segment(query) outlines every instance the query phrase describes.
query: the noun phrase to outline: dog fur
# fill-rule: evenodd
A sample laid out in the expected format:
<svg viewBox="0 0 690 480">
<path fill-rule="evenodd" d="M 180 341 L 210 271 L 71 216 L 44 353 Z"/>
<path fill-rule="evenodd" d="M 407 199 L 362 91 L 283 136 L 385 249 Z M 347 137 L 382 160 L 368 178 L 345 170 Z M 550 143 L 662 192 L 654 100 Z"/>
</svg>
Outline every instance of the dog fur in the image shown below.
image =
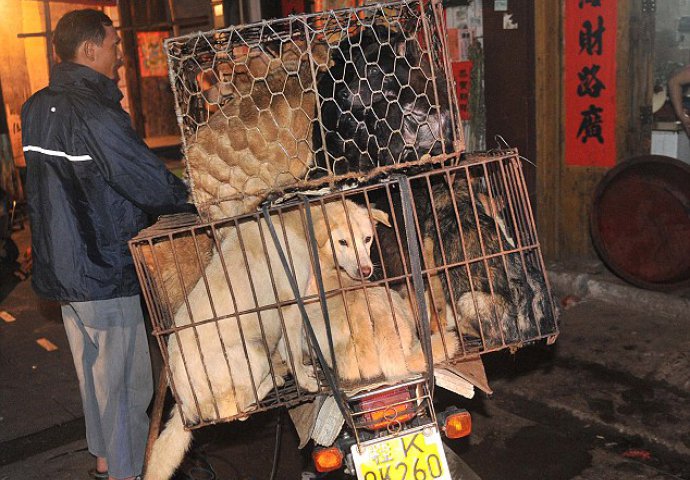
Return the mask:
<svg viewBox="0 0 690 480">
<path fill-rule="evenodd" d="M 334 357 L 339 379 L 343 386 L 352 388 L 374 381 L 386 381 L 392 383 L 408 378 L 411 374 L 424 372 L 427 365 L 418 335 L 418 327 L 415 322 L 413 305 L 397 291 L 381 285 L 375 285 L 354 281 L 350 277 L 341 275 L 337 264 L 324 264 L 321 269 L 324 290 L 327 296 L 326 304 L 334 349 L 334 356 L 330 355 L 328 336 L 320 302 L 305 304 L 306 309 L 320 347 L 328 364 L 332 369 Z M 458 349 L 458 338 L 453 332 L 434 334 L 431 339 L 433 363 L 452 358 Z M 320 258 L 329 258 L 327 250 L 334 246 L 328 241 L 319 245 Z M 387 216 L 378 211 L 380 224 L 391 227 Z M 317 293 L 316 286 L 312 285 L 309 293 Z M 306 356 L 313 358 L 305 349 Z"/>
<path fill-rule="evenodd" d="M 455 319 L 460 334 L 482 339 L 483 348 L 491 348 L 513 343 L 537 335 L 535 320 L 544 316 L 545 286 L 541 274 L 519 253 L 505 254 L 501 253 L 516 247 L 514 239 L 510 236 L 502 215 L 498 210 L 492 197 L 480 191 L 480 184 L 473 185 L 473 195 L 462 170 L 456 170 L 455 175 L 438 175 L 432 179 L 430 188 L 415 189 L 414 197 L 425 245 L 425 260 L 430 268 L 439 265 L 467 264 L 450 267 L 447 275 L 443 271 L 431 277 L 429 283 L 438 313 L 439 328 L 443 329 L 448 319 Z M 494 256 L 483 260 L 477 260 L 486 256 Z M 437 289 L 440 284 L 443 294 Z"/>
<path fill-rule="evenodd" d="M 173 234 L 172 241 L 168 236 L 163 236 L 150 244 L 146 242 L 137 243 L 137 248 L 141 253 L 146 266 L 147 279 L 161 308 L 161 314 L 166 321 L 171 322 L 173 314 L 178 311 L 185 299 L 185 292 L 190 292 L 201 276 L 203 271 L 210 261 L 214 250 L 213 239 L 207 230 L 199 231 L 195 230 L 193 235 L 191 231 Z"/>
<path fill-rule="evenodd" d="M 313 141 L 317 169 L 312 170 L 312 178 L 329 174 L 341 175 L 350 172 L 364 173 L 376 167 L 417 160 L 426 155 L 435 155 L 453 150 L 453 136 L 446 80 L 440 76 L 436 82 L 432 82 L 432 66 L 427 55 L 421 52 L 416 38 L 407 38 L 403 32 L 381 23 L 360 30 L 342 41 L 332 54 L 332 63 L 328 72 L 318 75 L 318 93 L 322 119 L 314 122 Z"/>
<path fill-rule="evenodd" d="M 253 212 L 271 191 L 293 186 L 305 176 L 312 159 L 311 126 L 316 110 L 316 96 L 313 87 L 314 81 L 310 62 L 315 61 L 327 66 L 327 48 L 316 41 L 309 52 L 304 44 L 288 42 L 273 50 L 271 45 L 265 45 L 263 49 L 252 48 L 225 58 L 219 57 L 215 72 L 210 75 L 205 71 L 197 73 L 198 79 L 189 80 L 191 84 L 203 84 L 209 76 L 216 83 L 210 88 L 205 88 L 202 96 L 208 109 L 196 121 L 202 125 L 189 130 L 186 138 L 187 173 L 189 177 L 194 201 L 203 219 L 207 221 L 222 219 Z"/>
</svg>

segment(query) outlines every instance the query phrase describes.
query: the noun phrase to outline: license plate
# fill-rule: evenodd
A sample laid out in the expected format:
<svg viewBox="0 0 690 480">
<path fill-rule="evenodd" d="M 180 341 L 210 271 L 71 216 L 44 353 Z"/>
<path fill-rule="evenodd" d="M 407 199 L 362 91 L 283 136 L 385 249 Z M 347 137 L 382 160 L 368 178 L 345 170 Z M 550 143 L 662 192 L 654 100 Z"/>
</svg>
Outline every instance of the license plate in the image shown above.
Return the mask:
<svg viewBox="0 0 690 480">
<path fill-rule="evenodd" d="M 390 438 L 372 443 L 364 444 L 361 454 L 357 445 L 352 446 L 352 454 L 358 480 L 452 480 L 449 473 L 440 435 L 437 429 L 433 427 L 426 427 L 411 432 L 400 437 Z"/>
</svg>

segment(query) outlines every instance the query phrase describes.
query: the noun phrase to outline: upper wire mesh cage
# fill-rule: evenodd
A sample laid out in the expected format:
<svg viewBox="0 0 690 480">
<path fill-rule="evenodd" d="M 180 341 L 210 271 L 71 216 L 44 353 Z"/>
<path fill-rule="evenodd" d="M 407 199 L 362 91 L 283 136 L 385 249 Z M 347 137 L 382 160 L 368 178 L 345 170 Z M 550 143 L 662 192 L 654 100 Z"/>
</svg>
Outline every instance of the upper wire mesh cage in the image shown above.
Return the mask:
<svg viewBox="0 0 690 480">
<path fill-rule="evenodd" d="M 205 220 L 219 219 L 253 211 L 270 194 L 294 188 L 308 189 L 350 178 L 370 177 L 387 171 L 421 163 L 441 162 L 465 149 L 445 44 L 441 3 L 434 1 L 397 2 L 291 17 L 169 39 L 165 42 L 179 123 L 181 127 L 194 202 Z"/>
</svg>

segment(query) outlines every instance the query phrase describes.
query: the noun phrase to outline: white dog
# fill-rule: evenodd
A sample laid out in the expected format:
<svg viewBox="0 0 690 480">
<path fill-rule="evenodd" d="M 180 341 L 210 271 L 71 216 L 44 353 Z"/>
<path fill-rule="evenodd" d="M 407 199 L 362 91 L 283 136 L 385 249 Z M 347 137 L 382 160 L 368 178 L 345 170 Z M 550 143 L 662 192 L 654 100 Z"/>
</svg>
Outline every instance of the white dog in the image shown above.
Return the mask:
<svg viewBox="0 0 690 480">
<path fill-rule="evenodd" d="M 168 363 L 182 415 L 177 407 L 154 445 L 145 478 L 149 480 L 167 480 L 181 462 L 191 440 L 191 432 L 184 429 L 184 423 L 193 424 L 201 420 L 217 420 L 250 412 L 270 391 L 283 385 L 284 381 L 278 363 L 270 360 L 280 354 L 300 387 L 310 391 L 318 390 L 314 367 L 302 363 L 303 338 L 302 319 L 294 305 L 279 308 L 278 303 L 292 302 L 295 298 L 264 219 L 257 221 L 250 219 L 228 227 L 219 252 L 214 253 L 202 277 L 189 294 L 187 300 L 175 314 L 174 326 L 183 328 L 171 334 L 168 343 Z M 320 261 L 326 265 L 338 265 L 352 281 L 366 279 L 373 273 L 373 267 L 369 254 L 376 221 L 387 222 L 387 214 L 375 209 L 368 210 L 349 201 L 331 201 L 310 209 L 318 245 L 329 243 L 336 248 L 320 249 Z M 282 248 L 286 253 L 301 296 L 314 281 L 303 211 L 297 208 L 272 216 Z"/>
</svg>

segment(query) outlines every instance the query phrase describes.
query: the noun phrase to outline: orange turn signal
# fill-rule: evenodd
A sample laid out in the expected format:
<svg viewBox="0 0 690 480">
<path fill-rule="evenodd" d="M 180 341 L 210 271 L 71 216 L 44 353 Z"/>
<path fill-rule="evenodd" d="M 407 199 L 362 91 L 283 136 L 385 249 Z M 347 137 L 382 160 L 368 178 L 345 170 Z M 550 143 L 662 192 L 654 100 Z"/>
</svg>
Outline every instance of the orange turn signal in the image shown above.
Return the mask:
<svg viewBox="0 0 690 480">
<path fill-rule="evenodd" d="M 339 448 L 335 447 L 325 448 L 316 450 L 311 454 L 317 471 L 322 473 L 336 470 L 342 467 L 343 455 Z"/>
<path fill-rule="evenodd" d="M 469 412 L 465 411 L 449 414 L 445 421 L 444 432 L 447 438 L 454 439 L 461 438 L 470 435 L 472 427 L 471 417 Z"/>
</svg>

